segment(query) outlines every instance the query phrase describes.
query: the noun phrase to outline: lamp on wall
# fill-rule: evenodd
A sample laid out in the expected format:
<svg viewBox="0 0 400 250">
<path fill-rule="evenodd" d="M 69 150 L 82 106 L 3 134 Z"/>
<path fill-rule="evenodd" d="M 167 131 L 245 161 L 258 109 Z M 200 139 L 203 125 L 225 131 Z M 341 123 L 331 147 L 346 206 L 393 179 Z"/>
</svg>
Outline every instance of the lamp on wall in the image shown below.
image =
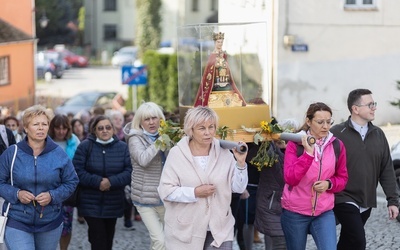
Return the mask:
<svg viewBox="0 0 400 250">
<path fill-rule="evenodd" d="M 283 38 L 283 43 L 285 48 L 289 48 L 291 46 L 295 43 L 295 36 L 293 35 L 286 34 L 288 35 L 284 35 Z"/>
<path fill-rule="evenodd" d="M 46 11 L 44 10 L 43 10 L 41 18 L 39 20 L 39 24 L 41 28 L 46 28 L 48 24 L 49 20 L 46 15 Z"/>
</svg>

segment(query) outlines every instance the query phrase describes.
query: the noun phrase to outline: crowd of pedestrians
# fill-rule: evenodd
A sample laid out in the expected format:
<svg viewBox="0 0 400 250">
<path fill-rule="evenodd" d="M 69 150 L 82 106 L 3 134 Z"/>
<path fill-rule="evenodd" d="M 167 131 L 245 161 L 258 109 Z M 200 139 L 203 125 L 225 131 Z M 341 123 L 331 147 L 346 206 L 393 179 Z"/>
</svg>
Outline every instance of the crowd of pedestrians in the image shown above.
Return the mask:
<svg viewBox="0 0 400 250">
<path fill-rule="evenodd" d="M 218 129 L 218 117 L 212 108 L 200 106 L 189 109 L 183 122 L 184 137 L 172 149 L 162 150 L 156 146 L 162 121 L 166 119 L 163 109 L 154 102 L 143 102 L 135 113 L 120 109 L 108 110 L 98 109 L 73 115 L 53 114 L 51 110 L 38 105 L 32 106 L 23 112 L 20 119 L 9 115 L 0 121 L 0 196 L 4 200 L 3 211 L 11 203 L 5 234 L 5 244 L 8 249 L 67 249 L 72 239 L 73 219 L 88 225 L 87 239 L 94 250 L 112 250 L 117 218 L 124 217 L 124 227 L 134 231 L 133 220 L 142 220 L 149 233 L 151 249 L 232 249 L 234 239 L 241 250 L 251 250 L 260 232 L 264 235 L 265 250 L 277 249 L 302 250 L 306 248 L 307 235 L 311 234 L 318 249 L 366 249 L 367 242 L 364 226 L 377 202 L 376 188 L 379 181 L 387 198 L 389 219 L 395 219 L 398 215 L 399 199 L 388 141 L 381 129 L 373 125 L 377 103 L 368 89 L 355 89 L 349 93 L 347 102 L 350 115 L 347 121 L 334 125 L 332 108 L 322 102 L 311 103 L 307 110 L 302 127 L 297 121 L 282 120 L 279 126 L 301 135 L 301 142 L 285 141 L 271 141 L 266 153 L 278 157 L 271 165 L 260 170 L 250 162 L 260 148 L 257 144 L 240 142 L 249 149 L 244 153 L 222 148 L 215 137 Z M 75 204 L 64 203 L 76 190 L 78 195 Z M 337 222 L 342 225 L 337 237 L 336 230 Z M 309 137 L 314 137 L 315 143 L 309 143 Z M 15 152 L 15 164 L 11 163 Z"/>
</svg>

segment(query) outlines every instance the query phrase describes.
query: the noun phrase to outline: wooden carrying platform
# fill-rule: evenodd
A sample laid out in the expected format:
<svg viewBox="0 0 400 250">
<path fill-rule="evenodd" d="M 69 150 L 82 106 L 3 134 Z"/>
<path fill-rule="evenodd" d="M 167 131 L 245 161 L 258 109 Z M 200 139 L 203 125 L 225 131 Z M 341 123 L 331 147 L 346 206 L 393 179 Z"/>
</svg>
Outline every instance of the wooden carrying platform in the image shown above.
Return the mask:
<svg viewBox="0 0 400 250">
<path fill-rule="evenodd" d="M 226 140 L 252 142 L 254 141 L 254 136 L 255 132 L 248 132 L 243 129 L 242 126 L 260 131 L 260 125 L 261 121 L 265 121 L 269 122 L 271 118 L 270 117 L 269 106 L 264 104 L 262 105 L 250 105 L 238 107 L 230 107 L 212 108 L 217 114 L 219 118 L 219 122 L 218 127 L 227 126 L 228 128 L 228 132 Z M 183 127 L 184 118 L 188 109 L 193 107 L 191 106 L 179 106 L 180 117 L 181 127 Z M 269 136 L 265 133 L 263 133 L 265 137 Z"/>
</svg>

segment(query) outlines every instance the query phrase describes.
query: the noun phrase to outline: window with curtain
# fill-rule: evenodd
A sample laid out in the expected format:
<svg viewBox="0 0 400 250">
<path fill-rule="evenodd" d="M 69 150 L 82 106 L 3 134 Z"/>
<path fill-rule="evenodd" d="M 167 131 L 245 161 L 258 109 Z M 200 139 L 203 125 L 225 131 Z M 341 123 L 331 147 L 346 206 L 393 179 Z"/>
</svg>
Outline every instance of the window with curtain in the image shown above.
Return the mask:
<svg viewBox="0 0 400 250">
<path fill-rule="evenodd" d="M 10 84 L 9 66 L 9 57 L 7 56 L 2 56 L 4 57 L 0 57 L 0 85 L 5 85 Z"/>
<path fill-rule="evenodd" d="M 108 24 L 104 25 L 104 39 L 105 41 L 116 40 L 117 38 L 117 26 L 113 24 Z"/>
<path fill-rule="evenodd" d="M 211 6 L 210 10 L 213 11 L 219 10 L 218 9 L 218 0 L 210 0 L 211 2 Z"/>
<path fill-rule="evenodd" d="M 377 0 L 345 0 L 344 3 L 345 10 L 346 9 L 357 9 L 368 10 L 368 9 L 372 10 L 376 10 L 377 8 Z"/>
<path fill-rule="evenodd" d="M 199 1 L 197 0 L 192 0 L 192 11 L 195 12 L 199 11 Z"/>
<path fill-rule="evenodd" d="M 104 10 L 107 11 L 116 11 L 117 9 L 117 5 L 116 0 L 104 0 Z"/>
</svg>

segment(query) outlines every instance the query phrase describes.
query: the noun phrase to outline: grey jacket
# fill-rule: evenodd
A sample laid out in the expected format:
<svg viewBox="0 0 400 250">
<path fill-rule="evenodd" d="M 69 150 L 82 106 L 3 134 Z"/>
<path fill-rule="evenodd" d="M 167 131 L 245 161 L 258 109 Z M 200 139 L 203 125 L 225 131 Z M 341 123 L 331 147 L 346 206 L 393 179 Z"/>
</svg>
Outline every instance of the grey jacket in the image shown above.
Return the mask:
<svg viewBox="0 0 400 250">
<path fill-rule="evenodd" d="M 128 123 L 124 128 L 125 137 L 129 147 L 130 156 L 133 170 L 131 176 L 131 199 L 135 205 L 154 206 L 162 205 L 157 189 L 160 179 L 164 158 L 164 152 L 156 148 L 154 143 L 148 136 L 144 134 L 142 130 L 131 129 L 131 123 Z"/>
</svg>

